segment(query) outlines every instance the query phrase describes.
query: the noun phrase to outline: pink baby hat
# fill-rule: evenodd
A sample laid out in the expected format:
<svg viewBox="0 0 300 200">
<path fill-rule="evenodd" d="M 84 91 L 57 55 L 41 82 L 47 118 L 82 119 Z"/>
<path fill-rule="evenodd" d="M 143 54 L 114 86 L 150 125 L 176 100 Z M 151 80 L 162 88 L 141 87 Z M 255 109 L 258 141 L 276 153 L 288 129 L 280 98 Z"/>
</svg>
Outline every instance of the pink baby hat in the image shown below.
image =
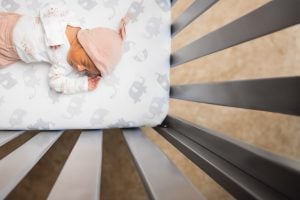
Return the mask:
<svg viewBox="0 0 300 200">
<path fill-rule="evenodd" d="M 123 53 L 124 41 L 126 38 L 126 31 L 125 27 L 131 18 L 131 15 L 128 11 L 125 16 L 121 20 L 119 27 L 119 31 L 118 32 L 112 29 L 102 27 L 98 27 L 91 29 L 81 29 L 78 33 L 77 37 L 80 43 L 83 47 L 87 54 L 101 73 L 101 76 L 105 76 L 111 73 L 119 62 L 121 58 Z"/>
</svg>

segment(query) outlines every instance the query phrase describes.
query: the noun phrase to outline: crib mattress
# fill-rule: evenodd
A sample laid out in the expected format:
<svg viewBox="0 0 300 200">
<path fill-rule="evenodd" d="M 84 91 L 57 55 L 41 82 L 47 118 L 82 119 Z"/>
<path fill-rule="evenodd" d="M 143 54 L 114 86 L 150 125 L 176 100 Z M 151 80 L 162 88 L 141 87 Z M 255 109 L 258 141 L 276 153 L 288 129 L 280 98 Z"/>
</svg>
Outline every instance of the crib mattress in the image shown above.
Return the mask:
<svg viewBox="0 0 300 200">
<path fill-rule="evenodd" d="M 139 0 L 135 1 L 129 0 L 105 0 L 101 1 L 91 0 L 77 0 L 75 1 L 65 1 L 72 10 L 78 13 L 86 27 L 92 27 L 102 26 L 117 29 L 121 18 L 129 8 L 134 14 L 133 20 L 127 25 L 127 37 L 124 52 L 122 59 L 112 74 L 102 79 L 95 91 L 68 95 L 58 93 L 49 88 L 48 81 L 48 73 L 50 65 L 43 63 L 26 64 L 21 62 L 16 63 L 0 70 L 0 130 L 26 130 L 35 129 L 48 130 L 71 129 L 94 129 L 135 127 L 148 126 L 152 127 L 161 123 L 168 113 L 169 105 L 169 85 L 171 42 L 170 29 L 171 17 L 169 0 Z M 32 15 L 37 15 L 41 1 L 35 0 L 2 0 L 0 10 L 8 12 L 15 12 Z"/>
</svg>

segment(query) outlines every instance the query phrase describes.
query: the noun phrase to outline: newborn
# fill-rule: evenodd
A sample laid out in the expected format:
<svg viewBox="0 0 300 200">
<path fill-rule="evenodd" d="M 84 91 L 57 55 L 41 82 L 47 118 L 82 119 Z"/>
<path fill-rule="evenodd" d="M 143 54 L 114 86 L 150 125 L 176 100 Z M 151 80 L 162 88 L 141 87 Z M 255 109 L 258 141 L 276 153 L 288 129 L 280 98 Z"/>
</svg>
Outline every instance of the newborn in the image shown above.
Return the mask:
<svg viewBox="0 0 300 200">
<path fill-rule="evenodd" d="M 126 38 L 126 26 L 129 21 L 131 16 L 129 12 L 121 20 L 118 32 L 108 28 L 98 27 L 90 29 L 81 29 L 79 20 L 77 20 L 74 13 L 69 10 L 63 5 L 57 5 L 47 4 L 39 11 L 39 16 L 35 17 L 13 13 L 0 12 L 0 69 L 16 62 L 21 61 L 26 63 L 39 62 L 46 62 L 51 64 L 48 76 L 49 80 L 49 86 L 56 91 L 66 94 L 70 94 L 94 90 L 97 86 L 101 77 L 108 75 L 113 71 L 122 57 L 124 42 Z M 79 76 L 68 76 L 73 73 L 77 73 Z"/>
</svg>

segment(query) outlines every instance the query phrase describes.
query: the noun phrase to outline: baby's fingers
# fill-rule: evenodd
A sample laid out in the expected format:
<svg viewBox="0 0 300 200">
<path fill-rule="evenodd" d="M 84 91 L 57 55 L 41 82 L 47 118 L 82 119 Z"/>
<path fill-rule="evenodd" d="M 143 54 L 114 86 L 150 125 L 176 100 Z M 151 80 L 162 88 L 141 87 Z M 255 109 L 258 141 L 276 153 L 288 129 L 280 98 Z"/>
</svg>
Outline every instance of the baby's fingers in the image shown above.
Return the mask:
<svg viewBox="0 0 300 200">
<path fill-rule="evenodd" d="M 97 85 L 99 80 L 93 80 L 93 83 L 96 87 Z"/>
<path fill-rule="evenodd" d="M 94 84 L 97 84 L 98 80 L 96 79 L 94 79 L 92 80 Z"/>
<path fill-rule="evenodd" d="M 93 81 L 96 83 L 98 83 L 100 79 L 100 77 L 96 77 L 92 79 L 94 80 Z"/>
</svg>

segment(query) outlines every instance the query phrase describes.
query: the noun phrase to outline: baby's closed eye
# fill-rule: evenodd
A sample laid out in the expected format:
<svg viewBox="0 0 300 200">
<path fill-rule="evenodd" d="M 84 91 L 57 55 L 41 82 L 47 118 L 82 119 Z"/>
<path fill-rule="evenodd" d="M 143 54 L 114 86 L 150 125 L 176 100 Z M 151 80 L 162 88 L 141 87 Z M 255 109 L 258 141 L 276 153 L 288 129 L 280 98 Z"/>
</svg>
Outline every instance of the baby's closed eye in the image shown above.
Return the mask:
<svg viewBox="0 0 300 200">
<path fill-rule="evenodd" d="M 61 46 L 62 45 L 53 45 L 55 46 L 50 46 L 50 48 L 55 50 Z"/>
</svg>

